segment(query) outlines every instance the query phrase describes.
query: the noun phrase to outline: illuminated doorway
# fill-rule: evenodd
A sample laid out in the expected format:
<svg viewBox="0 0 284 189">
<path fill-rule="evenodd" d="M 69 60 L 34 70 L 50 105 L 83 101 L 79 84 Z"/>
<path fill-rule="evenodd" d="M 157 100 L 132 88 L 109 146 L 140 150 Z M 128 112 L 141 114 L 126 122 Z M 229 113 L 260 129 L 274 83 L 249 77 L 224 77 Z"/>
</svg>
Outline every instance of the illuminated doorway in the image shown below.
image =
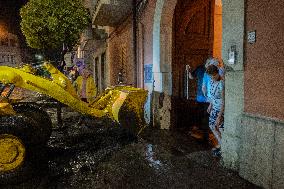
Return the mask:
<svg viewBox="0 0 284 189">
<path fill-rule="evenodd" d="M 197 86 L 197 80 L 189 80 L 186 75 L 187 69 L 189 67 L 193 70 L 204 63 L 208 57 L 216 57 L 221 58 L 222 46 L 222 7 L 221 0 L 205 0 L 185 1 L 179 0 L 176 5 L 173 20 L 173 56 L 172 69 L 173 79 L 172 83 L 173 88 L 172 90 L 173 94 L 172 102 L 173 118 L 172 127 L 191 127 L 195 125 L 200 115 L 200 108 L 196 102 Z"/>
</svg>

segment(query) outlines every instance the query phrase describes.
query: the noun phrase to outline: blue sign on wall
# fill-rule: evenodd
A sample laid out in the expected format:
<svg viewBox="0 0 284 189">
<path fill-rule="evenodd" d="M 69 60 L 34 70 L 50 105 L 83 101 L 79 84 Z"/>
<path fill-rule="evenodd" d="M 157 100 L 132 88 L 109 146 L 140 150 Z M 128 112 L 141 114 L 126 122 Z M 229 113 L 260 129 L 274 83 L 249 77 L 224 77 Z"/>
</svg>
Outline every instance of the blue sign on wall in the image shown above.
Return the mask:
<svg viewBox="0 0 284 189">
<path fill-rule="evenodd" d="M 153 71 L 152 73 L 153 64 L 145 64 L 144 67 L 144 77 L 145 83 L 152 83 L 153 81 Z"/>
</svg>

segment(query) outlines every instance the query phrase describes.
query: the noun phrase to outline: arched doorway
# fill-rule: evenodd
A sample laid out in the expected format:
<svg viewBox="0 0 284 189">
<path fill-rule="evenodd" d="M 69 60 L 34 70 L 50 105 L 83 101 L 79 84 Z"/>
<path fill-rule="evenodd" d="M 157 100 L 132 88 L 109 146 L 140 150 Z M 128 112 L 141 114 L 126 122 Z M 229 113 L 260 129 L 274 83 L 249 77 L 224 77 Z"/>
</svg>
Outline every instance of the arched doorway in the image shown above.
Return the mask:
<svg viewBox="0 0 284 189">
<path fill-rule="evenodd" d="M 190 127 L 196 123 L 196 117 L 200 114 L 198 105 L 195 100 L 196 97 L 197 81 L 187 79 L 186 74 L 186 70 L 187 64 L 193 70 L 204 63 L 207 58 L 214 55 L 220 56 L 221 48 L 221 35 L 222 30 L 220 17 L 218 17 L 219 21 L 217 20 L 215 15 L 217 10 L 216 7 L 215 0 L 202 0 L 186 1 L 178 0 L 175 10 L 173 20 L 173 50 L 172 73 L 173 78 L 172 99 L 173 127 Z M 216 0 L 219 4 L 221 4 L 221 0 Z M 215 32 L 214 31 L 214 25 L 216 25 Z"/>
</svg>

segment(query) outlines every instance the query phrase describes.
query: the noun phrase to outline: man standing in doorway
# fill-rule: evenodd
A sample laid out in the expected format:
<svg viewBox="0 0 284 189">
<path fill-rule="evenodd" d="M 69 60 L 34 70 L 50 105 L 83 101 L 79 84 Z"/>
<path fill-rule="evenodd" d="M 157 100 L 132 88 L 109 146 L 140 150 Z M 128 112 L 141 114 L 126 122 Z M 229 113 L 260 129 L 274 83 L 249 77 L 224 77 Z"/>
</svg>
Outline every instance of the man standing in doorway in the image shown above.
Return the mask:
<svg viewBox="0 0 284 189">
<path fill-rule="evenodd" d="M 203 80 L 204 77 L 209 77 L 206 72 L 206 69 L 204 64 L 203 64 L 199 66 L 192 72 L 193 73 L 189 72 L 189 79 L 197 79 L 197 88 L 196 101 L 198 105 L 198 109 L 196 117 L 196 125 L 193 126 L 191 132 L 190 131 L 191 136 L 195 138 L 200 140 L 207 139 L 208 123 L 208 117 L 207 109 L 209 105 L 205 96 L 202 90 Z"/>
</svg>

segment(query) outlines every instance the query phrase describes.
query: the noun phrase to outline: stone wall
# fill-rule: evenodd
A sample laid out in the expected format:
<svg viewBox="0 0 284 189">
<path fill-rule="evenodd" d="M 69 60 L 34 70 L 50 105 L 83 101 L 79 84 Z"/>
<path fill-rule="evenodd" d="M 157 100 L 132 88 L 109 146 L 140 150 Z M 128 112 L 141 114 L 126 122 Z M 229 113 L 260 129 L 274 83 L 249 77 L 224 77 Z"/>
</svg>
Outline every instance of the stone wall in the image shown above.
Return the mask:
<svg viewBox="0 0 284 189">
<path fill-rule="evenodd" d="M 284 122 L 279 122 L 259 117 L 248 115 L 243 115 L 240 121 L 239 129 L 240 137 L 240 148 L 239 153 L 240 161 L 239 174 L 244 178 L 256 184 L 265 188 L 274 189 L 284 188 Z"/>
<path fill-rule="evenodd" d="M 171 96 L 166 93 L 162 93 L 156 92 L 154 91 L 152 95 L 153 95 L 152 101 L 153 101 L 152 105 L 153 115 L 153 126 L 162 129 L 169 129 L 171 125 Z"/>
<path fill-rule="evenodd" d="M 238 120 L 241 116 L 243 112 L 244 106 L 244 77 L 243 66 L 244 62 L 243 57 L 244 45 L 243 47 L 244 29 L 244 0 L 236 1 L 226 1 L 222 0 L 223 9 L 222 20 L 223 24 L 222 45 L 222 57 L 227 69 L 226 68 L 225 83 L 225 129 L 222 140 L 223 140 L 222 145 L 223 158 L 225 166 L 229 168 L 233 169 L 237 171 L 239 167 L 239 146 L 240 138 Z M 231 47 L 235 45 L 237 54 L 235 64 L 228 64 L 228 51 Z"/>
<path fill-rule="evenodd" d="M 231 71 L 226 73 L 225 99 L 225 127 L 224 132 L 222 138 L 222 147 L 223 159 L 226 167 L 236 170 L 238 170 L 239 164 L 239 156 L 240 130 L 238 122 L 243 112 L 243 73 L 242 71 Z"/>
</svg>

